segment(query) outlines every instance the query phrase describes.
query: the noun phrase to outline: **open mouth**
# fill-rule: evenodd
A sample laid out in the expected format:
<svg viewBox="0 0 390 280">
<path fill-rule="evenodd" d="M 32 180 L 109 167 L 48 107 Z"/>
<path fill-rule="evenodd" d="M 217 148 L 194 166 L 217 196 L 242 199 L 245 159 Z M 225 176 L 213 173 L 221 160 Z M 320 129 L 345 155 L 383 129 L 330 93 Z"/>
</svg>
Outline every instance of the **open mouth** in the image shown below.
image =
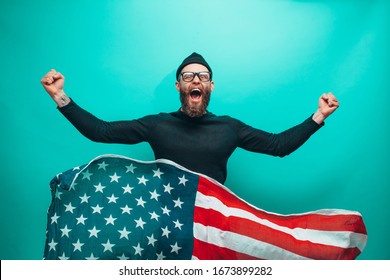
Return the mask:
<svg viewBox="0 0 390 280">
<path fill-rule="evenodd" d="M 195 101 L 199 101 L 201 99 L 202 95 L 201 91 L 198 89 L 193 89 L 190 94 L 191 100 Z"/>
</svg>

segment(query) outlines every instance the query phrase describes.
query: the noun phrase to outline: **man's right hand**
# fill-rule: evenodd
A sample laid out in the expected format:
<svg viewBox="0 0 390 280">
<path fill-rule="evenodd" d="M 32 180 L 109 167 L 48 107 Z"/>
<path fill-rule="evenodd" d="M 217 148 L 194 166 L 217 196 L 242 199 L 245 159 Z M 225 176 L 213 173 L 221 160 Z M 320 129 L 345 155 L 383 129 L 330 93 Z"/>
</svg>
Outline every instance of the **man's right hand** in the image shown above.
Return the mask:
<svg viewBox="0 0 390 280">
<path fill-rule="evenodd" d="M 67 105 L 70 101 L 69 97 L 63 91 L 65 77 L 60 73 L 53 69 L 47 73 L 41 80 L 41 83 L 45 89 L 56 103 L 60 107 Z"/>
</svg>

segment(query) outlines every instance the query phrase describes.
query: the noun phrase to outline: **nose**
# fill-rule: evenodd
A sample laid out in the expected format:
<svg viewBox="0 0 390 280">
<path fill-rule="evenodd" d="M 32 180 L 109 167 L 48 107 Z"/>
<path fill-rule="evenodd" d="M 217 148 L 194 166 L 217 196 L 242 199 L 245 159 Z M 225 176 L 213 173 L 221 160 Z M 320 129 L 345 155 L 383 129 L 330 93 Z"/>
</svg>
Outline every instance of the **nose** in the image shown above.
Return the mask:
<svg viewBox="0 0 390 280">
<path fill-rule="evenodd" d="M 192 82 L 195 83 L 200 83 L 201 82 L 199 77 L 198 74 L 195 74 L 195 75 Z"/>
</svg>

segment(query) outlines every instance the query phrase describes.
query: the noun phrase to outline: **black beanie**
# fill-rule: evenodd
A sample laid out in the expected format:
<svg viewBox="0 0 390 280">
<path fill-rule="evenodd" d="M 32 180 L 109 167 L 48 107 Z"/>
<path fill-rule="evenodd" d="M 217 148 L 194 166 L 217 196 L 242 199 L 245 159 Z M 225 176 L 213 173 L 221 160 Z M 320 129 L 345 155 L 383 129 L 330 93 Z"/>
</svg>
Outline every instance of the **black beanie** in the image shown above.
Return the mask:
<svg viewBox="0 0 390 280">
<path fill-rule="evenodd" d="M 180 66 L 178 68 L 176 72 L 176 80 L 179 80 L 179 76 L 183 68 L 188 65 L 194 63 L 203 65 L 210 71 L 208 72 L 212 72 L 211 68 L 209 65 L 201 55 L 195 52 L 194 51 L 191 55 L 184 59 Z M 212 75 L 211 76 L 212 78 Z"/>
</svg>

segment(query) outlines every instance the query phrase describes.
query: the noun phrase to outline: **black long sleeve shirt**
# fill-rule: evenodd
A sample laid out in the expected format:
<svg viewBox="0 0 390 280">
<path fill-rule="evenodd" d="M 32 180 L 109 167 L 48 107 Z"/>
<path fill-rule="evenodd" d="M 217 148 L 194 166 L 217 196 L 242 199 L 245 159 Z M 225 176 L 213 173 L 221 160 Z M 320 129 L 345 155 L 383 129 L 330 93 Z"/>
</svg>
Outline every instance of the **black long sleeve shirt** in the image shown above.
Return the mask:
<svg viewBox="0 0 390 280">
<path fill-rule="evenodd" d="M 193 171 L 207 175 L 223 184 L 227 176 L 227 163 L 230 156 L 237 147 L 254 152 L 283 157 L 294 151 L 307 141 L 311 135 L 317 131 L 321 126 L 314 122 L 311 117 L 300 124 L 278 134 L 269 133 L 252 127 L 238 120 L 228 116 L 217 116 L 209 112 L 199 118 L 191 118 L 180 111 L 146 116 L 135 120 L 106 122 L 96 117 L 80 107 L 72 100 L 68 105 L 58 109 L 85 137 L 93 141 L 107 143 L 135 144 L 146 141 L 150 144 L 156 159 L 169 159 Z"/>
</svg>

